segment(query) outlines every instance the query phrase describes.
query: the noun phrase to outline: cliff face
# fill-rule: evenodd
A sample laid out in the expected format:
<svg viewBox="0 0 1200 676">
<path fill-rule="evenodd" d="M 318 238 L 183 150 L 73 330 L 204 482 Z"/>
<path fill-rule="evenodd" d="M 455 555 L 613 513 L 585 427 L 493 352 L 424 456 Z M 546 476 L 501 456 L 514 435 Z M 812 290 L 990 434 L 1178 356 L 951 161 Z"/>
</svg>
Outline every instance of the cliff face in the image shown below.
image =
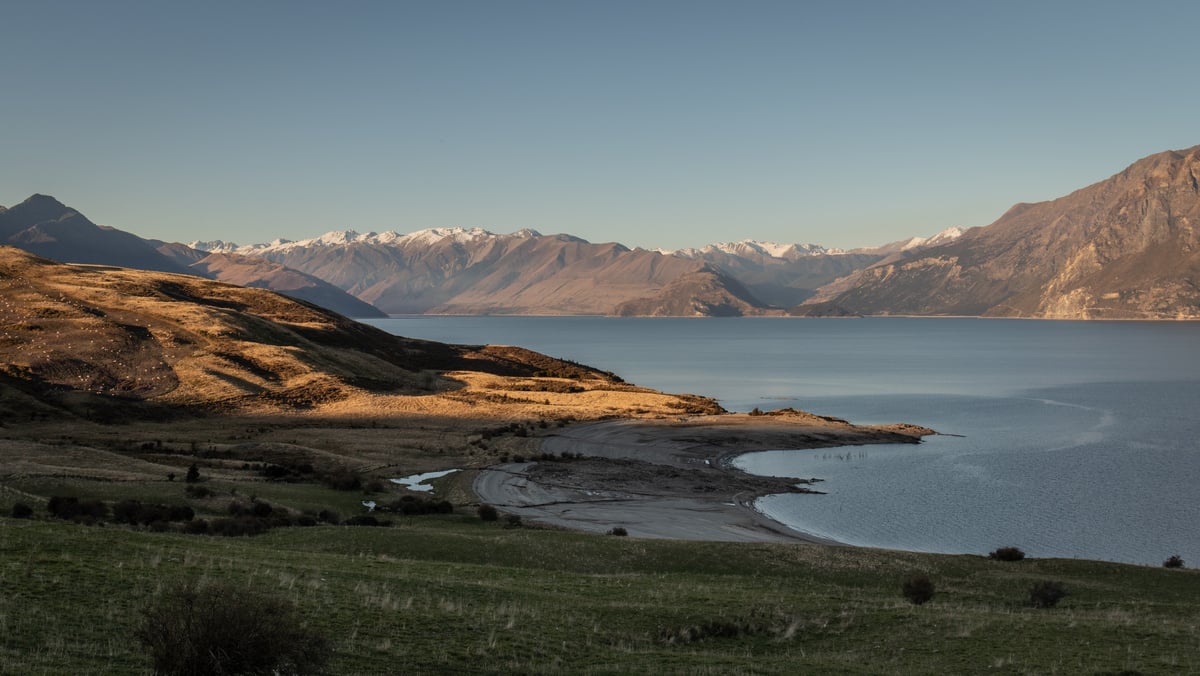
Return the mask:
<svg viewBox="0 0 1200 676">
<path fill-rule="evenodd" d="M 884 261 L 860 273 L 852 286 L 836 296 L 820 298 L 861 314 L 973 315 L 1078 319 L 1099 318 L 1200 318 L 1200 154 L 1199 146 L 1187 150 L 1163 152 L 1140 160 L 1113 177 L 1053 201 L 1016 205 L 992 225 L 971 230 L 950 244 L 926 249 L 910 256 Z"/>
</svg>

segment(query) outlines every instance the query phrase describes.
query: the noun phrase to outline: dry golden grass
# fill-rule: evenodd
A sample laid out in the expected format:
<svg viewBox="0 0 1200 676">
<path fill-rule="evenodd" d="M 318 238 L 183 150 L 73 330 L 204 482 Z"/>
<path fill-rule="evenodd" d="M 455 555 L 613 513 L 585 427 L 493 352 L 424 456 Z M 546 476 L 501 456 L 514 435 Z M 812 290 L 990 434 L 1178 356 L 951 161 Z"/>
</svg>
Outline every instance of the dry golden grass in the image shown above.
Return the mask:
<svg viewBox="0 0 1200 676">
<path fill-rule="evenodd" d="M 712 401 L 672 396 L 624 385 L 609 374 L 514 347 L 461 347 L 397 337 L 269 291 L 238 287 L 193 277 L 107 267 L 57 264 L 11 248 L 0 249 L 0 367 L 13 386 L 93 419 L 109 420 L 122 414 L 111 398 L 120 396 L 131 403 L 125 413 L 132 416 L 138 404 L 157 408 L 158 415 L 177 407 L 236 415 L 287 415 L 295 412 L 356 420 L 418 415 L 483 420 L 591 419 L 614 416 L 661 416 L 719 410 Z"/>
</svg>

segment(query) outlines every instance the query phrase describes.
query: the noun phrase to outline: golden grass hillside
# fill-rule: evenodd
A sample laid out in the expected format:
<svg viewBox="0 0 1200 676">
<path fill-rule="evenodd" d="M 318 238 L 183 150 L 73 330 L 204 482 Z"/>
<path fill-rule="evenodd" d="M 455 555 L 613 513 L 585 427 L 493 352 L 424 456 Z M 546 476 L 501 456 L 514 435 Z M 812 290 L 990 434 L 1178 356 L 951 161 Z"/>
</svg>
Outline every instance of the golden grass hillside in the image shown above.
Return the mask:
<svg viewBox="0 0 1200 676">
<path fill-rule="evenodd" d="M 187 276 L 102 266 L 61 264 L 10 248 L 0 248 L 0 409 L 14 419 L 66 412 L 100 422 L 176 416 L 179 412 L 270 415 L 294 413 L 358 417 L 416 414 L 451 417 L 526 419 L 589 419 L 617 415 L 651 416 L 720 411 L 715 402 L 697 397 L 667 395 L 627 385 L 611 374 L 516 347 L 450 345 L 398 337 L 280 294 Z"/>
</svg>

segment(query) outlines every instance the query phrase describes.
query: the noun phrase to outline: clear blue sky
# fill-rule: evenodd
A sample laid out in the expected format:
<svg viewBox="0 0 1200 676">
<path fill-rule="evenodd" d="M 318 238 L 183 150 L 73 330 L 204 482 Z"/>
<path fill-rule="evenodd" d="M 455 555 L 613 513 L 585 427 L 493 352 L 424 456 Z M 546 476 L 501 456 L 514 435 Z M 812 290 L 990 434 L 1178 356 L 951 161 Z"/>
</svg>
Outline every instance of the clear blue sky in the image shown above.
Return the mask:
<svg viewBox="0 0 1200 676">
<path fill-rule="evenodd" d="M 400 2 L 0 0 L 0 204 L 13 205 L 36 191 L 53 195 L 99 222 L 164 240 L 225 239 L 242 243 L 313 236 L 332 229 L 405 231 L 459 225 L 509 232 L 526 227 L 639 246 L 674 248 L 744 238 L 853 247 L 994 221 L 1014 202 L 1046 200 L 1103 179 L 1146 154 L 1200 144 L 1200 68 L 1195 39 L 1200 2 L 906 1 L 455 1 Z"/>
</svg>

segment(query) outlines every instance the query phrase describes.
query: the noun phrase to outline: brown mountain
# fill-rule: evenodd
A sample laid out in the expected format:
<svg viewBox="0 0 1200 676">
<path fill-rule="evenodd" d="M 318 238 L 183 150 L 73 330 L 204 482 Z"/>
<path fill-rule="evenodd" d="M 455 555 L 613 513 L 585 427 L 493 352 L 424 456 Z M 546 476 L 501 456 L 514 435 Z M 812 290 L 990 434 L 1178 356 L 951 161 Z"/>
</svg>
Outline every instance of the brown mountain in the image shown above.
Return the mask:
<svg viewBox="0 0 1200 676">
<path fill-rule="evenodd" d="M 497 235 L 479 230 L 446 229 L 387 237 L 346 234 L 345 241 L 330 243 L 331 235 L 319 240 L 266 247 L 254 253 L 325 280 L 387 312 L 397 314 L 612 314 L 619 304 L 657 292 L 682 275 L 704 269 L 704 263 L 610 243 L 596 244 L 568 235 L 544 236 L 527 230 L 510 235 Z"/>
<path fill-rule="evenodd" d="M 682 275 L 669 283 L 657 294 L 651 297 L 624 302 L 616 307 L 615 314 L 622 316 L 701 316 L 722 317 L 765 314 L 770 312 L 740 282 L 714 269 L 704 269 Z"/>
<path fill-rule="evenodd" d="M 188 266 L 188 270 L 208 278 L 243 286 L 268 289 L 315 304 L 343 315 L 356 318 L 383 317 L 388 316 L 375 307 L 318 278 L 261 258 L 232 254 L 214 253 L 203 257 Z"/>
<path fill-rule="evenodd" d="M 112 227 L 96 225 L 79 212 L 49 196 L 37 194 L 8 210 L 0 209 L 0 244 L 8 244 L 56 261 L 126 267 L 146 270 L 193 274 L 238 284 L 272 289 L 352 317 L 381 317 L 386 315 L 377 309 L 320 280 L 259 259 L 234 260 L 217 258 L 207 263 L 201 261 L 210 255 L 183 245 L 144 239 L 136 235 Z"/>
<path fill-rule="evenodd" d="M 19 204 L 0 213 L 0 244 L 15 246 L 40 256 L 60 261 L 108 265 L 169 272 L 186 272 L 186 267 L 163 255 L 150 243 L 130 233 L 93 223 L 77 211 L 46 195 L 35 194 Z"/>
<path fill-rule="evenodd" d="M 860 273 L 847 290 L 835 295 L 819 294 L 815 299 L 861 314 L 974 315 L 1079 319 L 1096 318 L 1167 319 L 1200 317 L 1200 152 L 1200 147 L 1164 152 L 1144 158 L 1113 177 L 1052 201 L 1016 205 L 990 226 L 969 230 L 955 242 L 880 263 Z"/>
<path fill-rule="evenodd" d="M 353 414 L 365 411 L 459 415 L 495 404 L 526 415 L 588 415 L 621 404 L 663 414 L 688 409 L 719 411 L 712 401 L 659 394 L 626 385 L 610 374 L 518 348 L 494 346 L 457 346 L 399 337 L 274 292 L 230 285 L 193 276 L 100 266 L 62 264 L 10 247 L 0 247 L 0 411 L 10 414 L 63 410 L 104 422 L 136 416 L 168 416 L 184 411 L 259 412 L 324 409 Z M 453 381 L 437 374 L 451 371 Z"/>
</svg>

